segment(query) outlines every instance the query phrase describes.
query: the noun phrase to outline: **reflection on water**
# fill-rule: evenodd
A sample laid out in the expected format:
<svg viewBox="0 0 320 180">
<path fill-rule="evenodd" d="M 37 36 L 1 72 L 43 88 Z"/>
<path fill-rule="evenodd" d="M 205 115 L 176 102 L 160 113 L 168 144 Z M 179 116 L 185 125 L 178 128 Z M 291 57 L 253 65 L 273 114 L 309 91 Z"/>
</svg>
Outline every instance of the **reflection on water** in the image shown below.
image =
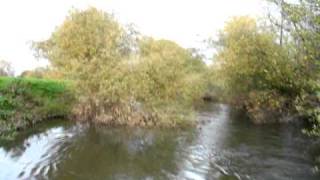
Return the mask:
<svg viewBox="0 0 320 180">
<path fill-rule="evenodd" d="M 307 150 L 308 138 L 302 136 L 298 128 L 283 126 L 254 126 L 247 122 L 244 116 L 233 113 L 227 105 L 211 104 L 204 107 L 199 113 L 198 117 L 201 123 L 197 129 L 189 130 L 156 130 L 133 128 L 117 128 L 95 127 L 58 121 L 49 122 L 21 135 L 14 142 L 8 143 L 0 142 L 0 179 L 135 179 L 264 179 L 268 180 L 277 179 L 319 179 L 319 175 L 311 174 L 312 163 Z"/>
</svg>

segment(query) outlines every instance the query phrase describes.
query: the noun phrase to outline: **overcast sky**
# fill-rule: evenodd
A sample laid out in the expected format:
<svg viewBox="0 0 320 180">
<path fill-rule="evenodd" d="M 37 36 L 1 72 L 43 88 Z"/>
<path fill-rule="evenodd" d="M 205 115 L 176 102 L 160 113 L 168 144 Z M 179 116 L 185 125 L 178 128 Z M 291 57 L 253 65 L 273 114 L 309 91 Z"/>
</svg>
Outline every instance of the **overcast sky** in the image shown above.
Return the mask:
<svg viewBox="0 0 320 180">
<path fill-rule="evenodd" d="M 122 24 L 133 23 L 142 34 L 157 38 L 170 39 L 187 48 L 199 48 L 202 46 L 201 41 L 216 34 L 219 29 L 223 28 L 224 22 L 233 16 L 242 15 L 249 15 L 255 17 L 261 16 L 265 11 L 263 0 L 134 0 L 37 0 L 0 0 L 0 58 L 11 62 L 17 74 L 20 74 L 23 70 L 32 69 L 38 66 L 45 65 L 46 61 L 39 61 L 33 56 L 33 52 L 30 48 L 30 42 L 47 39 L 57 26 L 61 24 L 71 8 L 77 8 L 84 9 L 89 6 L 96 7 L 99 9 L 114 13 L 116 17 Z"/>
</svg>

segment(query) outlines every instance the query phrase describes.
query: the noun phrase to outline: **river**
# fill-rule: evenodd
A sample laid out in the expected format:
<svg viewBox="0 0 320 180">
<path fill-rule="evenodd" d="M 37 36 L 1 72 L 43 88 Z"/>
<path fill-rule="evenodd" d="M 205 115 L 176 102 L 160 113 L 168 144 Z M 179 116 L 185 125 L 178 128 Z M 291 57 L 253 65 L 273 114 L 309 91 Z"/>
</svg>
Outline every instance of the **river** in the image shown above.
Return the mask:
<svg viewBox="0 0 320 180">
<path fill-rule="evenodd" d="M 200 109 L 197 117 L 201 123 L 198 127 L 190 130 L 160 129 L 123 128 L 97 127 L 60 120 L 45 122 L 30 130 L 23 132 L 12 142 L 0 142 L 0 180 L 23 179 L 56 179 L 63 180 L 78 179 L 144 179 L 148 180 L 159 179 L 188 179 L 193 180 L 216 179 L 221 180 L 248 179 L 267 180 L 320 179 L 320 175 L 313 172 L 313 162 L 308 149 L 311 140 L 302 134 L 299 127 L 284 125 L 270 125 L 256 126 L 249 123 L 245 116 L 233 112 L 229 106 L 222 104 L 209 104 Z"/>
</svg>

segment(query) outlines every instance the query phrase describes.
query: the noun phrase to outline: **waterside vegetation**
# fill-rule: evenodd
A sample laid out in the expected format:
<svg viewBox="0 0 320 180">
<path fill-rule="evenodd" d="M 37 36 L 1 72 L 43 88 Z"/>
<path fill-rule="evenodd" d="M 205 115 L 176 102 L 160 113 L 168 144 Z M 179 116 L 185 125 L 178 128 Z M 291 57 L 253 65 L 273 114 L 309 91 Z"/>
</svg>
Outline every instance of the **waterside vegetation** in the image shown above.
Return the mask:
<svg viewBox="0 0 320 180">
<path fill-rule="evenodd" d="M 49 59 L 50 67 L 22 73 L 24 78 L 11 78 L 5 77 L 0 79 L 1 98 L 0 103 L 1 131 L 7 131 L 25 126 L 30 126 L 41 119 L 59 116 L 69 116 L 78 121 L 116 125 L 154 127 L 180 127 L 195 124 L 194 115 L 195 105 L 203 99 L 214 99 L 232 104 L 245 110 L 253 122 L 258 124 L 302 120 L 308 121 L 312 127 L 304 131 L 311 135 L 320 135 L 319 47 L 320 37 L 319 1 L 303 0 L 293 5 L 285 1 L 271 0 L 269 1 L 281 10 L 281 20 L 280 24 L 271 17 L 258 22 L 250 17 L 236 17 L 228 21 L 212 44 L 217 51 L 213 63 L 209 66 L 205 64 L 201 55 L 192 49 L 186 49 L 169 40 L 157 40 L 151 37 L 143 36 L 130 26 L 122 26 L 112 15 L 94 8 L 83 10 L 72 10 L 62 24 L 56 28 L 48 40 L 33 43 L 33 47 L 39 57 Z M 56 80 L 34 79 L 29 77 L 57 79 Z"/>
<path fill-rule="evenodd" d="M 68 117 L 71 110 L 74 99 L 69 83 L 61 81 L 48 80 L 44 79 L 22 78 L 0 77 L 0 137 L 11 137 L 15 135 L 18 130 L 22 130 L 26 128 L 30 128 L 38 122 L 49 119 L 61 117 Z"/>
</svg>

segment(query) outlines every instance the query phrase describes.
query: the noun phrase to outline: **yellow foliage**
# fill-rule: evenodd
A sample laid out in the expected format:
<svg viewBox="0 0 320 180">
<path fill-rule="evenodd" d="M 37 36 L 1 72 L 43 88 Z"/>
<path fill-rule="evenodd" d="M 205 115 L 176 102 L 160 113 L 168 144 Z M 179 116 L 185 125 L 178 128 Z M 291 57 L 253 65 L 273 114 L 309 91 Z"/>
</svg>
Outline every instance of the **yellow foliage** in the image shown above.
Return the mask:
<svg viewBox="0 0 320 180">
<path fill-rule="evenodd" d="M 157 41 L 150 38 L 144 38 L 132 44 L 139 44 L 137 52 L 128 53 L 128 49 L 134 49 L 128 42 L 130 36 L 118 23 L 112 16 L 91 7 L 90 9 L 83 11 L 74 10 L 61 26 L 54 32 L 49 40 L 34 44 L 40 55 L 49 59 L 53 67 L 57 69 L 68 79 L 72 80 L 75 84 L 78 101 L 75 111 L 78 118 L 113 124 L 157 124 L 178 125 L 178 121 L 193 117 L 187 115 L 192 113 L 192 102 L 196 99 L 200 99 L 200 95 L 203 88 L 200 73 L 195 71 L 205 67 L 191 52 L 170 41 L 162 40 Z"/>
</svg>

